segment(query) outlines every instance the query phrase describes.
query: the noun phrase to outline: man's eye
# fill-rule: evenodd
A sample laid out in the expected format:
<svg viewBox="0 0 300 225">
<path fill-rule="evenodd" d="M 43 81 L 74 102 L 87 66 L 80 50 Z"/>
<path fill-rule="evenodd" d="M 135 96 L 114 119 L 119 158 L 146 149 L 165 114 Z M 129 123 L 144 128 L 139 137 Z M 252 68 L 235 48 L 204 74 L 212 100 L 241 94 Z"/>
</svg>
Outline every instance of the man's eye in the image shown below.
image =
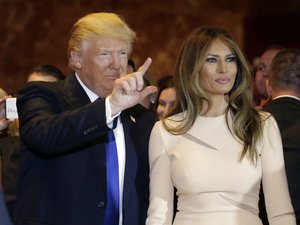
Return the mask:
<svg viewBox="0 0 300 225">
<path fill-rule="evenodd" d="M 267 68 L 263 65 L 258 65 L 257 70 L 262 71 L 263 71 Z"/>
<path fill-rule="evenodd" d="M 123 51 L 118 54 L 123 57 L 127 57 L 128 55 L 127 51 Z"/>
<path fill-rule="evenodd" d="M 102 52 L 101 51 L 100 56 L 107 56 L 111 54 L 108 52 Z"/>
</svg>

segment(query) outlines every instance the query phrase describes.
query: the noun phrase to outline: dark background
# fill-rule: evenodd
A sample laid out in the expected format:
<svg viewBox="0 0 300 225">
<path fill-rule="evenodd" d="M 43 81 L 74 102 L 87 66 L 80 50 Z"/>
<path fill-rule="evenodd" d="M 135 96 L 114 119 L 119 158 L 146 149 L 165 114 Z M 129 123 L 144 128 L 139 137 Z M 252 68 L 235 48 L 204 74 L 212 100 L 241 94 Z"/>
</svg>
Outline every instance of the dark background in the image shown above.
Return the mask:
<svg viewBox="0 0 300 225">
<path fill-rule="evenodd" d="M 300 48 L 300 0 L 295 0 L 63 0 L 0 0 L 0 87 L 13 95 L 24 83 L 25 77 L 32 67 L 42 64 L 53 64 L 60 68 L 67 76 L 70 72 L 68 66 L 67 53 L 68 41 L 72 24 L 79 18 L 88 13 L 102 11 L 119 13 L 138 35 L 138 39 L 135 45 L 132 57 L 139 67 L 149 55 L 154 61 L 148 73 L 156 80 L 167 74 L 173 74 L 173 70 L 179 50 L 183 40 L 194 28 L 204 25 L 220 26 L 229 30 L 235 37 L 251 63 L 255 57 L 260 55 L 266 46 L 273 44 L 281 44 L 287 47 L 295 47 Z"/>
</svg>

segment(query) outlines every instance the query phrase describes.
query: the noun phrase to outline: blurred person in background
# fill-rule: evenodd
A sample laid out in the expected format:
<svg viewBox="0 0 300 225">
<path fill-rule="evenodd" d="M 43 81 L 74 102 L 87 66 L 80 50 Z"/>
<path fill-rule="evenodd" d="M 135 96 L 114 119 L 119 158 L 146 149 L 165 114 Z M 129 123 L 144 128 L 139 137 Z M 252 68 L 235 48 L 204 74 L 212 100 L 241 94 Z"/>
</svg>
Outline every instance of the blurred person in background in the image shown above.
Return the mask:
<svg viewBox="0 0 300 225">
<path fill-rule="evenodd" d="M 176 100 L 176 93 L 174 84 L 174 80 L 173 76 L 169 75 L 164 77 L 158 81 L 158 86 L 159 90 L 157 96 L 157 101 L 156 112 L 158 116 L 159 120 L 160 119 L 167 117 L 173 108 L 174 108 Z"/>
<path fill-rule="evenodd" d="M 136 71 L 135 62 L 134 63 L 133 59 L 128 59 L 127 75 L 128 74 L 130 74 Z"/>
<path fill-rule="evenodd" d="M 45 64 L 33 68 L 29 73 L 27 76 L 26 81 L 27 82 L 36 81 L 40 81 L 53 82 L 59 80 L 64 80 L 65 78 L 64 74 L 62 73 L 60 69 L 55 66 L 47 64 Z"/>
<path fill-rule="evenodd" d="M 253 106 L 257 108 L 257 109 L 261 109 L 270 99 L 270 96 L 267 90 L 266 86 L 266 82 L 269 77 L 269 73 L 270 67 L 272 60 L 279 51 L 286 48 L 280 45 L 269 45 L 265 50 L 259 58 L 258 63 L 258 65 L 254 66 L 253 70 L 254 74 L 254 76 L 252 84 L 253 102 Z"/>
<path fill-rule="evenodd" d="M 8 135 L 7 133 L 7 129 L 9 125 L 10 121 L 11 122 L 13 121 L 6 119 L 6 110 L 5 106 L 6 106 L 5 102 L 8 97 L 10 97 L 1 87 L 0 89 L 0 137 L 4 137 Z"/>
<path fill-rule="evenodd" d="M 4 197 L 10 217 L 13 221 L 14 210 L 16 198 L 16 194 L 17 178 L 19 170 L 20 147 L 19 130 L 19 121 L 16 117 L 16 119 L 6 120 L 8 124 L 6 131 L 6 137 L 0 139 L 0 153 L 2 157 L 2 171 L 3 191 Z M 32 68 L 27 77 L 26 82 L 38 81 L 49 82 L 54 82 L 59 80 L 63 80 L 66 78 L 61 71 L 57 67 L 50 65 L 45 64 Z"/>
<path fill-rule="evenodd" d="M 297 225 L 300 225 L 300 49 L 287 49 L 279 52 L 274 58 L 271 65 L 270 74 L 268 83 L 271 89 L 272 99 L 264 106 L 263 110 L 271 113 L 278 124 L 281 135 L 283 145 L 286 173 L 292 202 L 296 216 L 297 221 Z M 265 220 L 263 224 L 267 224 Z"/>
<path fill-rule="evenodd" d="M 5 175 L 6 165 L 5 154 L 1 148 L 0 149 L 0 224 L 7 225 L 12 225 L 11 220 L 11 218 L 9 214 L 9 209 L 7 203 L 4 198 L 3 188 L 4 190 L 6 190 L 5 181 Z M 11 127 L 10 129 L 11 124 L 14 124 L 14 120 L 6 118 L 6 99 L 10 97 L 4 90 L 0 88 L 0 132 L 1 134 L 0 143 L 7 138 L 11 133 Z"/>
</svg>

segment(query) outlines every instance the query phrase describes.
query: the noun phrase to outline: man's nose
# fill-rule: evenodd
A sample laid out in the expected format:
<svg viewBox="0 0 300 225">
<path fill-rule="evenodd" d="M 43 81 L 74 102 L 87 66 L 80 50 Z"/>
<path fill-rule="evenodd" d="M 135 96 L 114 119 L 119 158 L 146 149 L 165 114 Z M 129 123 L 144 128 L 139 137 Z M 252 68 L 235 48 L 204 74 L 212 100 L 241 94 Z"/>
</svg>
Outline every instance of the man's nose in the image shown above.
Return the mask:
<svg viewBox="0 0 300 225">
<path fill-rule="evenodd" d="M 269 78 L 269 72 L 270 68 L 268 67 L 266 67 L 263 71 L 263 77 L 267 79 Z"/>
<path fill-rule="evenodd" d="M 111 64 L 113 68 L 117 70 L 120 69 L 120 59 L 118 54 L 113 54 L 112 56 L 112 60 Z"/>
</svg>

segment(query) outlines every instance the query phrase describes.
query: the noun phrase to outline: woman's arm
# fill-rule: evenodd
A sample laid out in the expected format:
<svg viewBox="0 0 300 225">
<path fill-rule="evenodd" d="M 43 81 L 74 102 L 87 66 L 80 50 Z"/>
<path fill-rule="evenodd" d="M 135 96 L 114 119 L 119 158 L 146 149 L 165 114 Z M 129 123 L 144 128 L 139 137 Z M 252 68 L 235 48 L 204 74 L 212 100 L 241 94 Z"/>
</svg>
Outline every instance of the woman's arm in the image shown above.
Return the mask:
<svg viewBox="0 0 300 225">
<path fill-rule="evenodd" d="M 146 223 L 148 225 L 168 225 L 172 224 L 173 212 L 173 205 L 174 189 L 171 178 L 170 161 L 165 148 L 164 140 L 162 136 L 162 126 L 160 122 L 155 124 L 150 137 L 149 150 L 150 174 L 150 203 L 148 211 L 148 217 Z"/>
<path fill-rule="evenodd" d="M 272 225 L 296 225 L 295 216 L 290 197 L 289 193 L 287 180 L 285 170 L 282 143 L 279 129 L 275 120 L 271 115 L 264 123 L 263 135 L 262 140 L 262 152 L 261 156 L 262 160 L 262 167 L 263 171 L 262 178 L 263 188 L 268 216 L 269 224 Z"/>
</svg>

